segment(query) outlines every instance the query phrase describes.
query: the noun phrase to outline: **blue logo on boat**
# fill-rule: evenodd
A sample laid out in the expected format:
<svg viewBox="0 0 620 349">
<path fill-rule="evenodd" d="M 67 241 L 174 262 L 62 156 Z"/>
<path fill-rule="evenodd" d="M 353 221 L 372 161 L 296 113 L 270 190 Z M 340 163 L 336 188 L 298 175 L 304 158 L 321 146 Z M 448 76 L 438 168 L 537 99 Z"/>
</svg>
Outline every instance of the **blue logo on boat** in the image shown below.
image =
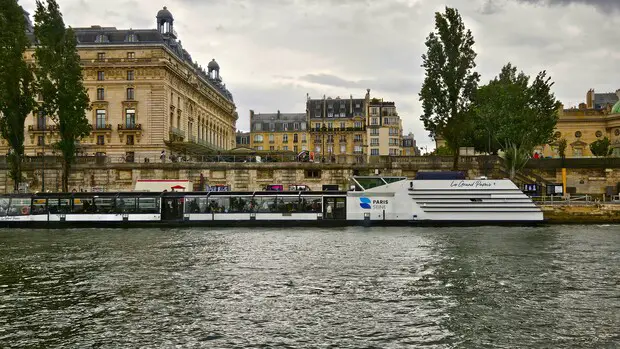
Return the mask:
<svg viewBox="0 0 620 349">
<path fill-rule="evenodd" d="M 371 209 L 371 201 L 370 199 L 365 197 L 361 197 L 360 200 L 360 207 L 364 209 Z"/>
</svg>

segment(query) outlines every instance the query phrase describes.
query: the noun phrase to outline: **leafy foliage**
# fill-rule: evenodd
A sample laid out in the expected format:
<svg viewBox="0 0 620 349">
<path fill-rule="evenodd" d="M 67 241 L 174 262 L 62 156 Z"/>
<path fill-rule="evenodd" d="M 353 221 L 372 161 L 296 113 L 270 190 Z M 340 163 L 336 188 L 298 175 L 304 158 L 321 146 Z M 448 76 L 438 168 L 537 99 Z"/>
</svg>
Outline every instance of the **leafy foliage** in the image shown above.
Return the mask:
<svg viewBox="0 0 620 349">
<path fill-rule="evenodd" d="M 448 147 L 444 145 L 437 147 L 431 154 L 431 155 L 442 156 L 451 156 L 453 155 L 453 151 Z"/>
<path fill-rule="evenodd" d="M 536 145 L 547 144 L 554 140 L 554 131 L 558 118 L 557 112 L 560 104 L 551 91 L 553 84 L 545 71 L 539 73 L 530 84 L 530 77 L 521 72 L 517 74 L 517 68 L 508 63 L 501 71 L 498 77 L 478 89 L 475 102 L 473 122 L 477 130 L 484 129 L 488 130 L 495 142 L 495 147 L 504 151 L 511 174 L 511 179 L 525 164 Z"/>
<path fill-rule="evenodd" d="M 24 54 L 30 43 L 26 35 L 25 21 L 22 8 L 18 4 L 16 0 L 0 0 L 0 135 L 7 140 L 11 150 L 8 158 L 10 165 L 9 175 L 14 181 L 14 189 L 17 190 L 22 179 L 21 165 L 24 152 L 24 128 L 26 117 L 34 107 L 35 82 L 31 68 L 24 59 Z"/>
<path fill-rule="evenodd" d="M 602 138 L 604 139 L 600 139 L 590 144 L 589 147 L 593 155 L 601 157 L 608 156 L 611 154 L 611 147 L 610 149 L 611 144 L 610 140 L 606 137 Z"/>
<path fill-rule="evenodd" d="M 435 31 L 430 33 L 426 40 L 427 53 L 422 56 L 426 76 L 419 94 L 423 109 L 421 119 L 433 138 L 442 137 L 454 154 L 454 168 L 457 168 L 459 148 L 468 139 L 471 124 L 468 120 L 472 98 L 476 90 L 480 75 L 474 71 L 476 54 L 473 49 L 474 41 L 471 31 L 466 30 L 461 17 L 456 9 L 446 7 L 445 13 L 435 13 Z"/>
<path fill-rule="evenodd" d="M 558 152 L 561 158 L 564 159 L 566 158 L 566 151 L 568 144 L 567 140 L 565 138 L 561 138 L 558 142 Z"/>
<path fill-rule="evenodd" d="M 47 7 L 42 1 L 37 1 L 37 7 L 35 15 L 35 34 L 39 42 L 35 52 L 35 57 L 37 61 L 37 69 L 36 73 L 43 101 L 41 108 L 48 115 L 59 125 L 60 141 L 55 145 L 63 155 L 63 164 L 62 187 L 63 191 L 68 191 L 68 181 L 71 165 L 75 161 L 78 141 L 90 133 L 90 126 L 86 117 L 85 112 L 90 106 L 88 95 L 82 81 L 82 69 L 80 63 L 80 57 L 77 52 L 77 41 L 73 30 L 65 27 L 58 5 L 55 0 L 47 0 Z"/>
</svg>

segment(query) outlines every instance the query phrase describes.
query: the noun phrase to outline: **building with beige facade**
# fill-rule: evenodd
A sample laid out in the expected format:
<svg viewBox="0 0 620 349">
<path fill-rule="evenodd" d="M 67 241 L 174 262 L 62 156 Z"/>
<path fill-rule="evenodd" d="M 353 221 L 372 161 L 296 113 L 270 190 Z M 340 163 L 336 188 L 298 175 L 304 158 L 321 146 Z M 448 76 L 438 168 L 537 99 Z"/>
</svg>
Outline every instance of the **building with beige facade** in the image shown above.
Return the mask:
<svg viewBox="0 0 620 349">
<path fill-rule="evenodd" d="M 306 117 L 306 113 L 282 113 L 278 111 L 275 113 L 256 113 L 250 109 L 250 125 L 251 129 L 250 136 L 250 147 L 258 151 L 283 152 L 294 152 L 297 154 L 304 150 L 308 150 L 308 130 Z"/>
<path fill-rule="evenodd" d="M 213 59 L 204 70 L 183 47 L 174 29 L 174 17 L 165 7 L 157 13 L 155 29 L 121 29 L 94 25 L 87 28 L 74 28 L 78 42 L 78 52 L 82 59 L 84 84 L 87 89 L 93 108 L 85 113 L 92 127 L 91 134 L 80 141 L 79 152 L 84 155 L 103 155 L 128 162 L 159 159 L 163 152 L 166 158 L 175 154 L 188 156 L 206 154 L 235 147 L 237 113 L 233 98 L 223 82 L 218 63 Z M 49 145 L 59 140 L 57 129 L 49 117 L 42 115 L 30 115 L 26 121 L 26 155 L 51 154 Z M 32 51 L 27 53 L 27 58 L 32 61 Z M 0 145 L 4 147 L 6 152 L 7 143 L 3 140 Z M 28 34 L 32 38 L 32 26 Z"/>
<path fill-rule="evenodd" d="M 395 103 L 381 100 L 376 98 L 369 99 L 368 109 L 367 136 L 369 149 L 368 156 L 397 156 L 402 155 L 402 121 L 397 113 Z"/>
<path fill-rule="evenodd" d="M 559 118 L 556 128 L 556 135 L 557 139 L 565 138 L 567 141 L 566 157 L 589 157 L 593 156 L 590 150 L 589 145 L 597 140 L 607 137 L 611 141 L 612 156 L 620 157 L 620 89 L 616 93 L 616 99 L 612 98 L 609 93 L 601 94 L 597 97 L 591 89 L 587 94 L 585 103 L 581 103 L 578 108 L 572 108 L 566 109 L 562 107 L 559 112 Z M 557 141 L 551 144 L 538 146 L 535 150 L 545 157 L 559 157 L 558 143 Z"/>
</svg>

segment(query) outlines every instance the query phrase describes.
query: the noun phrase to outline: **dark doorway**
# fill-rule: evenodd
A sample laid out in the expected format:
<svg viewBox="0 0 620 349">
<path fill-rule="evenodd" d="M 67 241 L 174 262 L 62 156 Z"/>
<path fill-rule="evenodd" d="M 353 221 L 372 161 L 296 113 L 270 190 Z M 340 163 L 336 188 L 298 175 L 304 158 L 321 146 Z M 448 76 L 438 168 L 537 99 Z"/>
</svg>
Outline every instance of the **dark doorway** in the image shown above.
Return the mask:
<svg viewBox="0 0 620 349">
<path fill-rule="evenodd" d="M 183 218 L 183 206 L 184 198 L 163 198 L 162 213 L 162 220 L 167 221 L 181 221 Z"/>
<path fill-rule="evenodd" d="M 323 204 L 323 215 L 324 219 L 333 220 L 346 220 L 346 197 L 325 197 Z"/>
</svg>

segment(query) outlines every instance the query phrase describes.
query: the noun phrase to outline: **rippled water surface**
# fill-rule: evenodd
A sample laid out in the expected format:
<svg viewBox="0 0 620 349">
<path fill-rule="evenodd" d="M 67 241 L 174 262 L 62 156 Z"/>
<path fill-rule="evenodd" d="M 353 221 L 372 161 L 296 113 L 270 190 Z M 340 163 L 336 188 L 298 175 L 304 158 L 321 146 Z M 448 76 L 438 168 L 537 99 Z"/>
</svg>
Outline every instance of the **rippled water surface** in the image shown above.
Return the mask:
<svg viewBox="0 0 620 349">
<path fill-rule="evenodd" d="M 488 348 L 620 348 L 620 226 L 554 226 L 531 228 L 397 228 L 291 229 L 65 230 L 52 231 L 0 230 L 0 348 L 187 348 Z"/>
</svg>

